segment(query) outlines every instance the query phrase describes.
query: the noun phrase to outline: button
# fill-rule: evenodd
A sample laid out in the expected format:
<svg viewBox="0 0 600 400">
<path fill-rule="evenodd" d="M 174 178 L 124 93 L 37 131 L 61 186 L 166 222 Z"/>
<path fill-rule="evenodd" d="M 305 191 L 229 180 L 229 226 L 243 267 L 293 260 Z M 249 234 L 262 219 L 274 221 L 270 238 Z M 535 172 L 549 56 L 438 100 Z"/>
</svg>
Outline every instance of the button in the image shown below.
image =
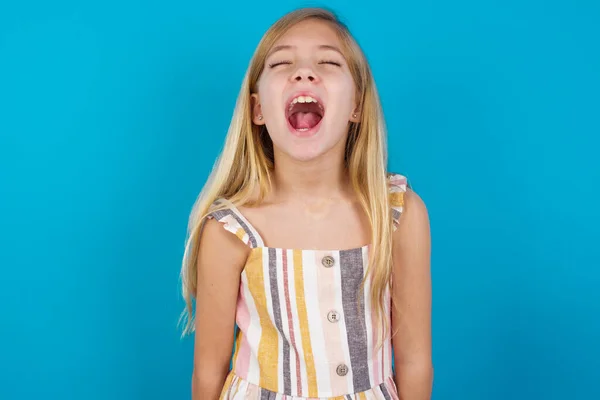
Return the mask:
<svg viewBox="0 0 600 400">
<path fill-rule="evenodd" d="M 335 260 L 330 256 L 324 256 L 322 260 L 322 264 L 327 268 L 329 268 L 333 266 L 335 262 Z"/>
<path fill-rule="evenodd" d="M 329 322 L 334 323 L 339 321 L 340 317 L 339 313 L 337 311 L 333 310 L 328 313 L 327 317 L 329 321 Z"/>
<path fill-rule="evenodd" d="M 347 375 L 348 371 L 348 367 L 344 364 L 339 364 L 336 369 L 336 373 L 340 376 L 344 376 Z"/>
</svg>

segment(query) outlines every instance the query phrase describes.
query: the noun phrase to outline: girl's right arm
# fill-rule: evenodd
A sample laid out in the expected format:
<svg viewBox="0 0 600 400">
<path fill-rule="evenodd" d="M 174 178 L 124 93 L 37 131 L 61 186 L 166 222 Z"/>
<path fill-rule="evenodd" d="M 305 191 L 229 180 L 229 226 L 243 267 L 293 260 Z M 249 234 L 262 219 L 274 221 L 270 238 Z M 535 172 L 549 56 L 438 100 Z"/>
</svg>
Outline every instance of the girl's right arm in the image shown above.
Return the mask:
<svg viewBox="0 0 600 400">
<path fill-rule="evenodd" d="M 250 249 L 234 235 L 224 229 L 220 222 L 210 219 L 205 224 L 200 242 L 197 269 L 196 317 L 195 324 L 194 361 L 192 384 L 192 400 L 217 400 L 228 373 L 232 351 L 236 307 L 241 273 Z"/>
</svg>

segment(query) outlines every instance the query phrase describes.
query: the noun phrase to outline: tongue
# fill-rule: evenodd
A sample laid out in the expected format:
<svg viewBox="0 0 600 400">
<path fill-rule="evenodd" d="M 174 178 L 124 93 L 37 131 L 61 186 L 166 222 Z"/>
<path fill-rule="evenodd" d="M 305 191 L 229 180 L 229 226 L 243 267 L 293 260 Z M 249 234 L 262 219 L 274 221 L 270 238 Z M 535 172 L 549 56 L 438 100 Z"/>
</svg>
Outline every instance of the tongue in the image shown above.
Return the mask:
<svg viewBox="0 0 600 400">
<path fill-rule="evenodd" d="M 321 118 L 318 114 L 311 112 L 297 112 L 290 117 L 290 122 L 295 129 L 310 129 L 317 125 Z"/>
</svg>

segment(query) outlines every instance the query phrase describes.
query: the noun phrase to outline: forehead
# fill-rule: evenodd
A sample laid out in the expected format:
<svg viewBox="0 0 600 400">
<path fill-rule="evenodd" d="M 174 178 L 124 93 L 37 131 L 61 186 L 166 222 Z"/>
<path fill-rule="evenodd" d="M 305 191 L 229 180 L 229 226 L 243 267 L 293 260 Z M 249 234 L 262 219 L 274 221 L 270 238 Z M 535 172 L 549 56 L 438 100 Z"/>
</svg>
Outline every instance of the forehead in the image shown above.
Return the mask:
<svg viewBox="0 0 600 400">
<path fill-rule="evenodd" d="M 298 23 L 289 28 L 275 43 L 274 46 L 287 45 L 295 46 L 299 47 L 304 46 L 315 46 L 328 45 L 337 47 L 341 47 L 341 42 L 334 27 L 329 22 L 314 19 L 310 19 Z"/>
</svg>

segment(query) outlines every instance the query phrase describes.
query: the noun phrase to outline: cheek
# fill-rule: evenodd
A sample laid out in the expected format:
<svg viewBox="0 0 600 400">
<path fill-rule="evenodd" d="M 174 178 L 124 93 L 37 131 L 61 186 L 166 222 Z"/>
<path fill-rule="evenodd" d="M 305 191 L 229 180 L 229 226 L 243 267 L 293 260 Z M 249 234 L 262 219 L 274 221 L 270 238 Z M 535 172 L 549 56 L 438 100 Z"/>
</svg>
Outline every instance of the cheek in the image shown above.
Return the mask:
<svg viewBox="0 0 600 400">
<path fill-rule="evenodd" d="M 354 108 L 354 104 L 356 95 L 356 91 L 355 87 L 354 82 L 351 77 L 344 77 L 339 78 L 332 87 L 330 92 L 335 93 L 335 97 L 337 98 L 338 110 L 344 112 Z"/>
<path fill-rule="evenodd" d="M 259 88 L 259 95 L 261 107 L 263 114 L 272 117 L 270 118 L 276 117 L 281 110 L 281 91 L 276 88 L 278 87 L 270 82 L 266 82 L 265 84 Z"/>
</svg>

